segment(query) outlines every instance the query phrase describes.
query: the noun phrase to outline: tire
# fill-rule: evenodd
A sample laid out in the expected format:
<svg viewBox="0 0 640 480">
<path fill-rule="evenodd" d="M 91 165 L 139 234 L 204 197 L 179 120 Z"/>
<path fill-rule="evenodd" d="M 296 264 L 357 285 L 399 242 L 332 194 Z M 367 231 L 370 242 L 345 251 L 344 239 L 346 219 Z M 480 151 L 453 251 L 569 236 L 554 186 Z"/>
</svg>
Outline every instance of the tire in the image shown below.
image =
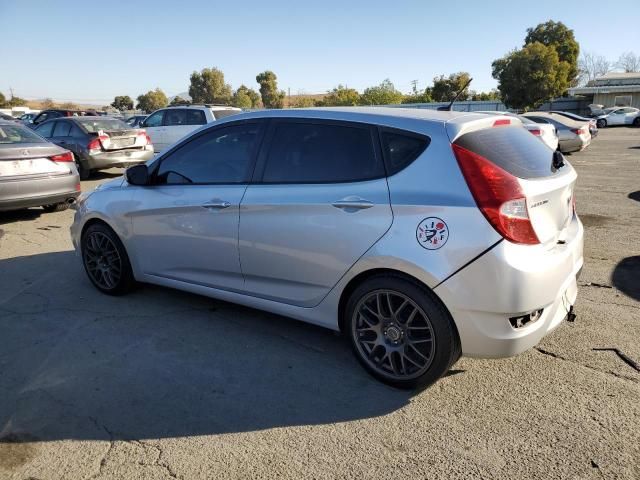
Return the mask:
<svg viewBox="0 0 640 480">
<path fill-rule="evenodd" d="M 70 204 L 66 202 L 62 202 L 58 203 L 49 205 L 45 205 L 41 208 L 47 213 L 59 212 L 67 210 L 70 206 Z"/>
<path fill-rule="evenodd" d="M 633 120 L 633 126 L 636 127 L 640 127 L 640 117 L 638 117 Z"/>
<path fill-rule="evenodd" d="M 600 120 L 597 120 L 596 124 L 598 128 L 604 128 L 608 125 L 607 124 L 606 120 L 602 119 L 598 119 Z"/>
<path fill-rule="evenodd" d="M 370 374 L 382 382 L 398 388 L 409 389 L 425 387 L 433 383 L 443 376 L 460 357 L 461 347 L 457 331 L 449 314 L 436 296 L 429 289 L 399 275 L 381 274 L 370 278 L 357 287 L 350 296 L 344 311 L 347 337 L 357 359 Z"/>
<path fill-rule="evenodd" d="M 85 166 L 80 161 L 76 161 L 76 165 L 80 179 L 81 180 L 87 180 L 90 178 L 91 174 L 91 170 Z"/>
<path fill-rule="evenodd" d="M 107 295 L 123 295 L 134 289 L 135 283 L 129 259 L 123 244 L 115 232 L 109 227 L 101 222 L 91 225 L 83 232 L 81 240 L 81 248 L 83 264 L 88 277 L 96 288 Z"/>
</svg>

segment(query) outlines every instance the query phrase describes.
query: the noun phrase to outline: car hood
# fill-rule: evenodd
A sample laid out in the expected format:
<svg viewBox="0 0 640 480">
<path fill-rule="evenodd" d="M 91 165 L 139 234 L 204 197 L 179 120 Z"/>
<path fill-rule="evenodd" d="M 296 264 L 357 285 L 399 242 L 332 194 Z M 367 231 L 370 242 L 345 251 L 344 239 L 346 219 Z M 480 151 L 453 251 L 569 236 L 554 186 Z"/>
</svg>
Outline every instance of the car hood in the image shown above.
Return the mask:
<svg viewBox="0 0 640 480">
<path fill-rule="evenodd" d="M 124 182 L 124 176 L 122 176 L 107 181 L 100 184 L 95 188 L 96 191 L 100 191 L 112 189 L 117 189 L 121 187 Z"/>
</svg>

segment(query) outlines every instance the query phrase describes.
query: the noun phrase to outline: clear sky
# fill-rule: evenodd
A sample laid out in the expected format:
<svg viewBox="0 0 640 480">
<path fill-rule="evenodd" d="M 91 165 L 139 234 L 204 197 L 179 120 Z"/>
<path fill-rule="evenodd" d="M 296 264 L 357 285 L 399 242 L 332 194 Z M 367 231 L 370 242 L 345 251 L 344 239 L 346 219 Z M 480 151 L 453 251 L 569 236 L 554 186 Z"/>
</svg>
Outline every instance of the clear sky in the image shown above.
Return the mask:
<svg viewBox="0 0 640 480">
<path fill-rule="evenodd" d="M 110 103 L 115 95 L 136 96 L 158 86 L 170 96 L 188 90 L 190 72 L 213 66 L 220 68 L 234 88 L 242 83 L 256 89 L 255 75 L 268 68 L 277 74 L 280 88 L 296 93 L 322 93 L 341 83 L 360 90 L 389 78 L 402 92 L 409 92 L 412 80 L 417 79 L 419 89 L 428 86 L 435 75 L 467 70 L 474 78 L 471 88 L 480 91 L 496 87 L 491 75 L 491 61 L 522 45 L 527 28 L 549 19 L 562 21 L 573 29 L 582 49 L 616 60 L 623 51 L 640 52 L 640 0 L 592 1 L 535 0 L 531 1 L 403 1 L 353 0 L 295 1 L 261 0 L 228 1 L 148 0 L 22 1 L 0 0 L 0 91 L 7 95 L 11 86 L 16 96 L 102 104 Z"/>
</svg>

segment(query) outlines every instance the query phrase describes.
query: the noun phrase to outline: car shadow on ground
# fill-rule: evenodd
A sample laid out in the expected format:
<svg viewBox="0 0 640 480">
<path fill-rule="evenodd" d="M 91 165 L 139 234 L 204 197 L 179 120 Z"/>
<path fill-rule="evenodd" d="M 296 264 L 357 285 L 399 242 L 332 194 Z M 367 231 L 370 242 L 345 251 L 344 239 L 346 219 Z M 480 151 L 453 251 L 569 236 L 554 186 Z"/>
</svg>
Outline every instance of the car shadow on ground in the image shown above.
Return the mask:
<svg viewBox="0 0 640 480">
<path fill-rule="evenodd" d="M 629 257 L 626 257 L 617 264 L 612 274 L 612 283 L 616 288 L 628 296 L 636 300 L 640 300 L 640 256 L 633 256 Z"/>
<path fill-rule="evenodd" d="M 89 180 L 93 181 L 100 180 L 107 180 L 123 176 L 125 169 L 119 169 L 115 172 L 111 171 L 104 171 L 100 170 L 96 171 L 92 171 Z"/>
<path fill-rule="evenodd" d="M 628 194 L 628 198 L 640 202 L 640 190 L 636 191 L 635 191 Z"/>
<path fill-rule="evenodd" d="M 70 439 L 148 439 L 252 431 L 285 426 L 328 424 L 385 415 L 408 404 L 415 392 L 399 391 L 371 379 L 358 364 L 343 338 L 328 330 L 259 311 L 159 287 L 143 286 L 128 296 L 111 297 L 98 293 L 89 283 L 73 252 L 59 252 L 0 260 L 0 291 L 0 333 L 4 346 L 0 353 L 0 436 L 4 442 L 25 442 Z M 463 370 L 453 370 L 450 375 L 461 374 Z"/>
<path fill-rule="evenodd" d="M 0 211 L 0 225 L 12 223 L 22 221 L 26 221 L 33 220 L 39 217 L 45 212 L 42 208 L 37 207 L 33 208 L 19 210 L 9 211 Z"/>
</svg>

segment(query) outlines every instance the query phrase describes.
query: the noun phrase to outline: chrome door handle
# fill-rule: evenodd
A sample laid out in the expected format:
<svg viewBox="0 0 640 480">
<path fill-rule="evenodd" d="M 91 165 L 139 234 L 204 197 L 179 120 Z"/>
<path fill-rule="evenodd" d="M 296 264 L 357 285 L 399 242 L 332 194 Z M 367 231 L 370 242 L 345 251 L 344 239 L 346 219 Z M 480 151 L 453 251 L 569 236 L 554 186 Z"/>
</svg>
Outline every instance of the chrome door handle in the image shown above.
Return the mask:
<svg viewBox="0 0 640 480">
<path fill-rule="evenodd" d="M 358 210 L 370 208 L 374 206 L 373 202 L 357 198 L 359 199 L 347 200 L 345 199 L 333 202 L 332 204 L 334 207 L 347 210 L 350 209 Z"/>
<path fill-rule="evenodd" d="M 212 209 L 223 209 L 227 208 L 231 206 L 231 203 L 226 201 L 211 201 L 213 202 L 209 202 L 202 205 L 203 208 Z"/>
</svg>

